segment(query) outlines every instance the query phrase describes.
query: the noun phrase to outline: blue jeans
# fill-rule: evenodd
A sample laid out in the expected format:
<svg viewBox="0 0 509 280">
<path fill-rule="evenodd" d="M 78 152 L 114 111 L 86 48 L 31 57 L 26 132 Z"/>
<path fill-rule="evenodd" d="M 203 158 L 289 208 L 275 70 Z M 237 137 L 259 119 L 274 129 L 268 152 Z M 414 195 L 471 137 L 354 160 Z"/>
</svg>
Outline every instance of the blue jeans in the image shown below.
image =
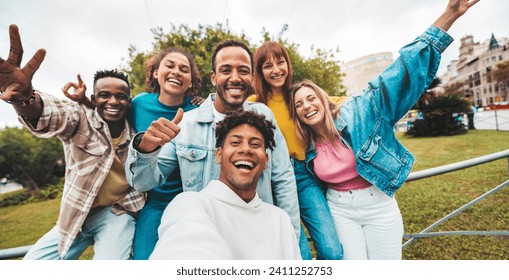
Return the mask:
<svg viewBox="0 0 509 280">
<path fill-rule="evenodd" d="M 158 235 L 158 228 L 161 222 L 161 218 L 167 205 L 168 204 L 154 203 L 149 203 L 147 200 L 147 203 L 142 209 L 139 213 L 137 220 L 134 239 L 134 247 L 133 260 L 148 260 L 151 253 L 152 253 L 159 238 Z"/>
<path fill-rule="evenodd" d="M 301 218 L 310 235 L 317 253 L 316 259 L 331 260 L 338 260 L 343 258 L 343 248 L 340 242 L 336 229 L 325 195 L 323 188 L 307 170 L 305 162 L 292 159 L 296 180 Z M 306 237 L 302 232 L 300 242 L 301 253 L 304 259 L 304 252 L 303 248 L 307 242 L 302 236 Z"/>
<path fill-rule="evenodd" d="M 135 220 L 130 214 L 125 214 L 118 216 L 111 211 L 111 207 L 103 207 L 91 211 L 83 224 L 81 231 L 71 245 L 69 250 L 65 256 L 61 257 L 58 253 L 58 246 L 60 234 L 58 226 L 55 226 L 39 240 L 35 244 L 23 258 L 27 260 L 54 260 L 63 259 L 67 260 L 78 259 L 82 254 L 90 245 L 94 245 L 94 255 L 93 259 L 104 260 L 125 260 L 130 259 L 135 226 Z"/>
</svg>

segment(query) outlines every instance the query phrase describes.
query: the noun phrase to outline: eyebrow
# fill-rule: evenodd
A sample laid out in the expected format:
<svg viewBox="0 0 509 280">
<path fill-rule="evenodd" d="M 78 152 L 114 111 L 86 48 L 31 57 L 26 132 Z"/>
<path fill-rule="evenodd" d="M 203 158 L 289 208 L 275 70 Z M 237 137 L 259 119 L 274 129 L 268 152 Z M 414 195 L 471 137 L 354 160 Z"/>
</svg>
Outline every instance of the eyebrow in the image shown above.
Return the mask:
<svg viewBox="0 0 509 280">
<path fill-rule="evenodd" d="M 242 138 L 240 139 L 248 138 L 249 141 L 256 140 L 258 140 L 263 141 L 264 139 L 259 137 L 253 136 L 248 136 L 246 137 L 236 134 L 232 135 L 226 138 Z"/>
<path fill-rule="evenodd" d="M 166 58 L 162 61 L 165 62 L 170 62 L 176 64 L 177 64 L 177 62 L 171 59 L 167 58 Z M 190 67 L 190 65 L 185 63 L 181 64 L 185 66 L 187 67 Z"/>
</svg>

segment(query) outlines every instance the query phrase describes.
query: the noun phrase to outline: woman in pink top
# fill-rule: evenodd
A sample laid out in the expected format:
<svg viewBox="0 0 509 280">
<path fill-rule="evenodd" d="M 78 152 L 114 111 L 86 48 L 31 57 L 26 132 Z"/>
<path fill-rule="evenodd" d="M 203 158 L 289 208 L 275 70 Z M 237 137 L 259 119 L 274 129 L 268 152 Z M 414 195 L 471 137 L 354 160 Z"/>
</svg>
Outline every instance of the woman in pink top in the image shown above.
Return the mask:
<svg viewBox="0 0 509 280">
<path fill-rule="evenodd" d="M 344 259 L 401 259 L 402 253 L 403 222 L 394 194 L 402 186 L 410 172 L 415 158 L 398 140 L 394 133 L 394 125 L 417 101 L 421 95 L 429 86 L 435 75 L 439 65 L 441 54 L 453 40 L 446 32 L 458 18 L 480 0 L 449 0 L 447 7 L 441 16 L 423 33 L 411 43 L 400 49 L 400 57 L 369 83 L 361 95 L 352 97 L 343 103 L 338 112 L 336 106 L 322 89 L 310 81 L 304 81 L 293 86 L 291 92 L 289 106 L 298 131 L 298 135 L 305 147 L 309 147 L 306 156 L 307 167 L 314 170 L 315 174 L 327 187 L 327 199 L 344 251 Z"/>
</svg>

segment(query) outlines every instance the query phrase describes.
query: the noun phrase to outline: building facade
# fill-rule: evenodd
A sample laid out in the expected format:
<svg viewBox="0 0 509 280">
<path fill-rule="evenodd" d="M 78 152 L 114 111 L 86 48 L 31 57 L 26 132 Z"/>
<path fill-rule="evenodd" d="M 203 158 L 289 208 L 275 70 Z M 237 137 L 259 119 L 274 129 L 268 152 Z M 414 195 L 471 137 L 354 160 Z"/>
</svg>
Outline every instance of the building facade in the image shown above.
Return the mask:
<svg viewBox="0 0 509 280">
<path fill-rule="evenodd" d="M 461 39 L 460 54 L 458 59 L 452 61 L 448 66 L 448 70 L 441 78 L 443 87 L 452 85 L 457 82 L 460 87 L 459 92 L 468 99 L 472 101 L 477 107 L 483 107 L 493 105 L 494 103 L 508 101 L 509 88 L 503 83 L 497 83 L 493 77 L 493 70 L 495 70 L 497 64 L 509 61 L 509 39 L 505 38 L 496 39 L 492 33 L 491 38 L 482 43 L 474 42 L 473 36 L 467 35 Z"/>
<path fill-rule="evenodd" d="M 347 96 L 355 95 L 359 95 L 369 82 L 378 75 L 389 65 L 393 62 L 393 54 L 390 52 L 382 52 L 361 57 L 342 64 L 341 67 L 342 71 L 345 75 L 343 79 L 343 83 L 346 88 L 346 92 Z"/>
</svg>

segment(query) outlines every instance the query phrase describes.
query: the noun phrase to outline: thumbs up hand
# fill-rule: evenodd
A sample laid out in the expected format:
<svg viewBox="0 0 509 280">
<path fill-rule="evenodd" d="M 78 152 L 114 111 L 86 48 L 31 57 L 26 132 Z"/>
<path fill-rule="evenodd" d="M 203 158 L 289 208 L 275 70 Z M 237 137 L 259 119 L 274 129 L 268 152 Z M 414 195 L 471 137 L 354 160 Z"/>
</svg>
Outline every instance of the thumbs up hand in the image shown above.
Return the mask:
<svg viewBox="0 0 509 280">
<path fill-rule="evenodd" d="M 138 149 L 147 152 L 151 152 L 162 146 L 170 141 L 177 136 L 180 131 L 180 127 L 178 125 L 182 119 L 184 112 L 182 108 L 179 108 L 173 120 L 169 120 L 165 118 L 161 117 L 157 120 L 153 121 L 147 130 L 144 134 L 142 139 L 138 146 Z"/>
</svg>

